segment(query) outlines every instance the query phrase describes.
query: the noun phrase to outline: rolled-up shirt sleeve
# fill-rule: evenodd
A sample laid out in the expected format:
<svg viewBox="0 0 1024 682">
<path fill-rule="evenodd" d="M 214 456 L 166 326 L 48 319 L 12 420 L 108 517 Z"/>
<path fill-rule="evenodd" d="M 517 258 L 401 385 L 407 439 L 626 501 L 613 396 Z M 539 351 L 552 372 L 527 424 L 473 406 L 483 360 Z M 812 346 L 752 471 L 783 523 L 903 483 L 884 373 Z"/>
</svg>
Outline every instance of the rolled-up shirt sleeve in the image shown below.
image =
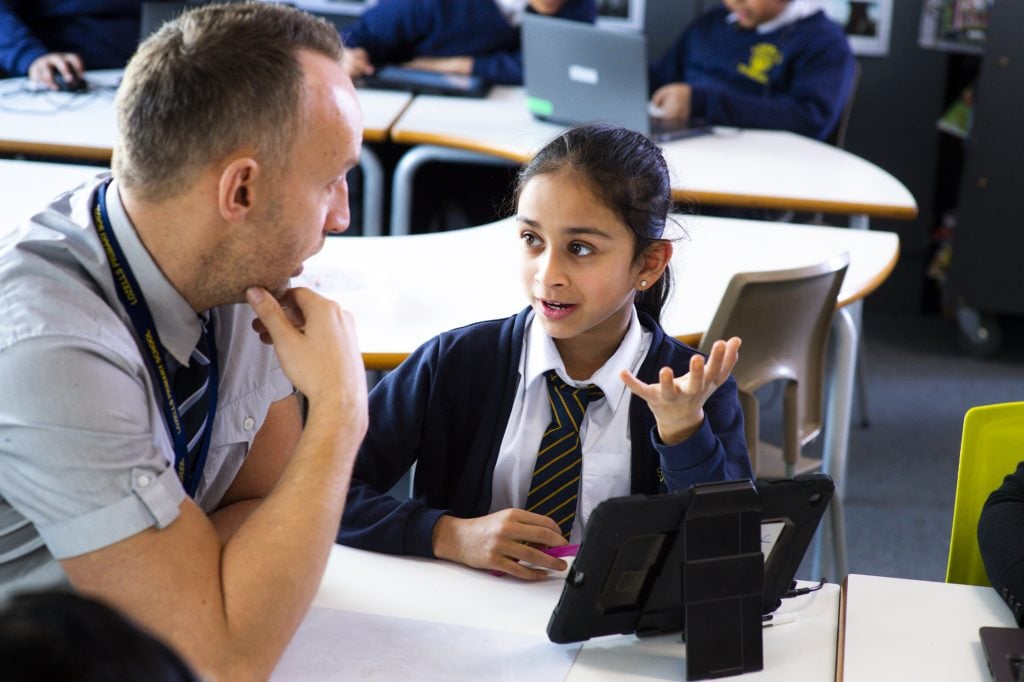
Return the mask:
<svg viewBox="0 0 1024 682">
<path fill-rule="evenodd" d="M 172 468 L 173 455 L 162 420 L 147 393 L 152 389 L 143 369 L 93 340 L 63 336 L 38 336 L 3 348 L 4 361 L 0 363 L 0 386 L 4 387 L 0 405 L 0 495 L 17 511 L 35 525 L 53 557 L 60 559 L 86 553 L 115 543 L 151 527 L 163 528 L 176 519 L 185 493 Z"/>
</svg>

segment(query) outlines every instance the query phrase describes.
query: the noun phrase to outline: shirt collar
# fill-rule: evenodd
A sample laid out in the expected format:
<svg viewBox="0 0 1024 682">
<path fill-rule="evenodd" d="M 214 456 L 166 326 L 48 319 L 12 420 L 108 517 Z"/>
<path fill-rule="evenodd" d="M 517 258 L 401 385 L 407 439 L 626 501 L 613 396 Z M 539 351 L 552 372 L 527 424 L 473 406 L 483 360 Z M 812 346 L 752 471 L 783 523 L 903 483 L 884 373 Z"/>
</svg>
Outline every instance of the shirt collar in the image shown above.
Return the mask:
<svg viewBox="0 0 1024 682">
<path fill-rule="evenodd" d="M 786 8 L 775 18 L 756 27 L 757 33 L 762 35 L 772 32 L 813 14 L 820 9 L 820 0 L 790 0 Z M 735 13 L 730 13 L 726 18 L 727 23 L 734 24 L 737 20 Z"/>
<path fill-rule="evenodd" d="M 635 308 L 634 308 L 624 337 L 617 350 L 587 381 L 576 381 L 569 378 L 554 341 L 540 326 L 533 327 L 533 312 L 527 323 L 526 355 L 523 381 L 525 390 L 529 392 L 534 381 L 544 380 L 544 374 L 553 368 L 566 383 L 577 386 L 596 385 L 602 390 L 609 405 L 614 411 L 628 390 L 618 374 L 623 368 L 635 373 L 638 356 L 643 352 L 643 333 Z"/>
<path fill-rule="evenodd" d="M 166 351 L 182 365 L 187 365 L 192 351 L 198 342 L 201 332 L 199 317 L 187 302 L 164 275 L 140 239 L 120 199 L 116 180 L 111 182 L 106 191 L 106 204 L 110 225 L 138 282 L 155 323 L 160 340 Z"/>
<path fill-rule="evenodd" d="M 527 8 L 528 0 L 494 0 L 498 8 L 502 15 L 511 26 L 519 26 L 522 22 L 522 18 Z"/>
</svg>

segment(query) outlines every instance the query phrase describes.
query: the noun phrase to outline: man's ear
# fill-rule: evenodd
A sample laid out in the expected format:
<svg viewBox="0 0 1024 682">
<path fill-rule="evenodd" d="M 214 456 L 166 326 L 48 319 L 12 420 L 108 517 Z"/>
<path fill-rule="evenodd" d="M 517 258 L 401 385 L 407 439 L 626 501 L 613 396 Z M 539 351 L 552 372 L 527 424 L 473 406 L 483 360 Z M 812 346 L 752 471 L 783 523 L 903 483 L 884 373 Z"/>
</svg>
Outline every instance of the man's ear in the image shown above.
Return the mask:
<svg viewBox="0 0 1024 682">
<path fill-rule="evenodd" d="M 222 170 L 218 187 L 218 207 L 222 217 L 229 222 L 236 222 L 245 218 L 252 209 L 255 198 L 255 185 L 260 173 L 260 167 L 257 161 L 251 157 L 245 156 L 231 160 Z"/>
</svg>

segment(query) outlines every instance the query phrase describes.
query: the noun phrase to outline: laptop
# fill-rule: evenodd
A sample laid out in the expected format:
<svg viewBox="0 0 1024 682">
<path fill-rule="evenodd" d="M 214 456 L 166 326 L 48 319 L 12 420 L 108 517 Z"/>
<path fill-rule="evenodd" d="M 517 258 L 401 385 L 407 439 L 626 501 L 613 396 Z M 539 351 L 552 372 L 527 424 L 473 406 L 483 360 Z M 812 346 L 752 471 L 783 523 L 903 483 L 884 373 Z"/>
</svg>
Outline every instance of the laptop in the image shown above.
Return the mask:
<svg viewBox="0 0 1024 682">
<path fill-rule="evenodd" d="M 646 40 L 643 35 L 600 28 L 586 23 L 526 13 L 523 18 L 522 33 L 525 90 L 529 109 L 539 119 L 561 124 L 572 125 L 594 121 L 603 121 L 641 132 L 657 142 L 662 142 L 709 133 L 712 129 L 706 122 L 694 120 L 685 123 L 653 116 L 648 111 L 648 72 Z"/>
<path fill-rule="evenodd" d="M 1024 678 L 1024 630 L 1019 628 L 999 627 L 980 627 L 979 634 L 993 682 L 1021 682 Z"/>
<path fill-rule="evenodd" d="M 361 87 L 376 89 L 396 90 L 420 94 L 425 94 L 481 98 L 487 96 L 492 84 L 482 77 L 472 75 L 450 74 L 388 65 L 378 68 L 373 75 L 361 77 L 356 84 Z"/>
</svg>

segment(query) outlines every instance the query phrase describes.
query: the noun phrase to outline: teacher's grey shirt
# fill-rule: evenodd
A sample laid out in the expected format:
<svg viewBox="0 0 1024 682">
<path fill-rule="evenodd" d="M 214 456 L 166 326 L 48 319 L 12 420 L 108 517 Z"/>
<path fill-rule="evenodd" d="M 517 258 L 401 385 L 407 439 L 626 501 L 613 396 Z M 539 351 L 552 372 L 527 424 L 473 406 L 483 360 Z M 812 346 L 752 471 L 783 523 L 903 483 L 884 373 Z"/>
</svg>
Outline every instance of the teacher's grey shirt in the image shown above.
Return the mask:
<svg viewBox="0 0 1024 682">
<path fill-rule="evenodd" d="M 173 446 L 151 375 L 128 317 L 118 299 L 109 266 L 91 217 L 97 189 L 109 177 L 106 173 L 59 197 L 21 226 L 0 238 L 0 600 L 18 590 L 67 583 L 57 560 L 100 549 L 152 527 L 162 528 L 176 520 L 185 492 L 173 469 Z M 220 385 L 210 449 L 195 500 L 206 513 L 214 511 L 236 475 L 271 404 L 293 392 L 271 348 L 261 343 L 250 327 L 254 314 L 243 304 L 212 309 L 220 371 Z M 121 204 L 116 181 L 106 189 L 109 220 L 149 306 L 172 370 L 185 363 L 201 332 L 197 315 L 159 270 L 141 242 Z"/>
</svg>

